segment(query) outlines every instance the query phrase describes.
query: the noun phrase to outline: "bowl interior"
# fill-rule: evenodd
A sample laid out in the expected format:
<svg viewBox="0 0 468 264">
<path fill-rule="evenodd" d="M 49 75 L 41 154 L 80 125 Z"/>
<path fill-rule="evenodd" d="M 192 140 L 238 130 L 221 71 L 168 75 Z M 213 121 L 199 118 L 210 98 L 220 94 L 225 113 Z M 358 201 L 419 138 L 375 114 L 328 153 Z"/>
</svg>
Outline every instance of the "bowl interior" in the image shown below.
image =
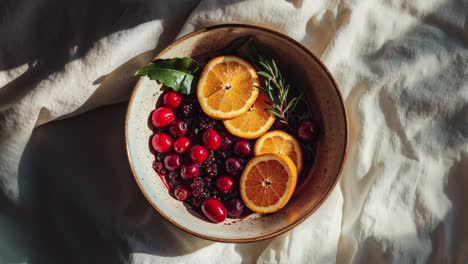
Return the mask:
<svg viewBox="0 0 468 264">
<path fill-rule="evenodd" d="M 311 106 L 315 117 L 321 124 L 323 134 L 318 142 L 314 166 L 308 173 L 285 208 L 278 212 L 270 215 L 262 215 L 254 214 L 242 220 L 229 220 L 221 224 L 213 224 L 188 211 L 184 204 L 172 198 L 152 168 L 154 157 L 148 148 L 152 131 L 148 125 L 149 116 L 162 92 L 161 85 L 143 76 L 137 84 L 129 104 L 126 123 L 126 137 L 129 159 L 135 178 L 143 193 L 156 210 L 172 223 L 193 234 L 212 240 L 232 242 L 245 242 L 268 238 L 281 233 L 295 226 L 317 209 L 330 193 L 337 181 L 343 163 L 347 145 L 347 124 L 343 102 L 335 83 L 321 63 L 302 47 L 290 39 L 276 32 L 252 26 L 227 25 L 213 27 L 194 33 L 177 41 L 159 54 L 157 58 L 194 57 L 201 61 L 206 60 L 215 52 L 223 49 L 232 41 L 240 36 L 253 35 L 260 48 L 275 58 L 293 87 L 302 88 L 306 91 L 305 95 Z"/>
</svg>

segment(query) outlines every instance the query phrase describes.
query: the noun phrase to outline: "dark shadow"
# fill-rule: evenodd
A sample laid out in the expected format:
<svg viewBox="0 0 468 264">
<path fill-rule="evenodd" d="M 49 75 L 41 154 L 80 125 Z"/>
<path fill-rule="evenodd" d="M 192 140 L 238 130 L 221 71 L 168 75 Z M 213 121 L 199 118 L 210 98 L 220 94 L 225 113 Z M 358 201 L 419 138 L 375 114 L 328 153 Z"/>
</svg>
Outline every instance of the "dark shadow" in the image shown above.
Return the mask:
<svg viewBox="0 0 468 264">
<path fill-rule="evenodd" d="M 198 3 L 198 1 L 183 1 L 183 3 L 170 3 L 170 1 L 164 1 L 157 3 L 153 1 L 122 1 L 102 0 L 96 1 L 92 0 L 72 1 L 46 0 L 41 1 L 31 0 L 23 1 L 5 0 L 0 3 L 0 14 L 3 19 L 0 25 L 0 33 L 3 37 L 1 45 L 0 70 L 7 70 L 25 64 L 31 65 L 34 63 L 50 65 L 52 63 L 62 64 L 66 62 L 80 57 L 87 53 L 96 41 L 115 32 L 131 28 L 146 22 L 158 19 L 164 19 L 171 16 L 170 12 L 159 12 L 158 9 L 169 9 L 182 4 L 187 6 L 188 15 Z M 163 23 L 171 23 L 171 21 L 163 21 Z"/>
<path fill-rule="evenodd" d="M 442 222 L 440 223 L 432 234 L 432 252 L 430 257 L 431 263 L 447 263 L 464 264 L 468 259 L 468 212 L 466 209 L 466 198 L 468 191 L 468 177 L 466 177 L 468 169 L 468 152 L 465 152 L 460 155 L 460 159 L 452 166 L 448 174 L 448 181 L 446 189 L 448 196 L 452 203 L 452 207 Z"/>
<path fill-rule="evenodd" d="M 25 234 L 27 233 L 25 229 L 26 224 L 25 220 L 25 216 L 21 210 L 15 206 L 3 192 L 0 192 L 0 206 L 2 217 L 0 217 L 0 263 L 20 263 L 26 261 L 24 250 L 27 248 L 27 242 Z"/>
<path fill-rule="evenodd" d="M 258 259 L 266 248 L 268 247 L 273 240 L 274 239 L 267 239 L 267 240 L 249 243 L 236 244 L 235 247 L 235 251 L 241 256 L 243 256 L 242 260 L 242 264 L 256 263 Z"/>
<path fill-rule="evenodd" d="M 198 0 L 185 0 L 179 3 L 168 1 L 121 1 L 103 0 L 95 1 L 91 0 L 75 1 L 44 0 L 40 1 L 32 0 L 23 1 L 5 0 L 0 2 L 0 16 L 2 20 L 0 24 L 0 35 L 3 36 L 0 42 L 0 71 L 8 70 L 23 65 L 28 65 L 26 71 L 14 80 L 0 88 L 0 110 L 6 108 L 23 97 L 37 86 L 37 84 L 52 74 L 64 70 L 64 65 L 85 55 L 94 47 L 99 40 L 114 33 L 129 29 L 150 21 L 160 19 L 163 29 L 171 29 L 170 33 L 162 31 L 155 50 L 159 50 L 175 38 L 183 25 L 184 21 L 198 4 Z M 153 51 L 142 57 L 137 57 L 140 66 L 150 60 Z M 106 80 L 106 76 L 102 76 L 93 83 L 96 84 Z M 177 6 L 180 11 L 176 13 L 169 12 Z M 182 10 L 178 5 L 183 5 L 185 9 L 185 14 Z"/>
<path fill-rule="evenodd" d="M 28 256 L 32 263 L 124 263 L 132 252 L 153 254 L 160 256 L 175 256 L 188 254 L 212 243 L 190 235 L 180 230 L 162 218 L 151 206 L 141 193 L 133 178 L 127 160 L 124 139 L 124 127 L 126 104 L 118 104 L 94 110 L 79 116 L 46 124 L 35 130 L 21 161 L 19 178 L 20 198 L 29 231 Z"/>
</svg>

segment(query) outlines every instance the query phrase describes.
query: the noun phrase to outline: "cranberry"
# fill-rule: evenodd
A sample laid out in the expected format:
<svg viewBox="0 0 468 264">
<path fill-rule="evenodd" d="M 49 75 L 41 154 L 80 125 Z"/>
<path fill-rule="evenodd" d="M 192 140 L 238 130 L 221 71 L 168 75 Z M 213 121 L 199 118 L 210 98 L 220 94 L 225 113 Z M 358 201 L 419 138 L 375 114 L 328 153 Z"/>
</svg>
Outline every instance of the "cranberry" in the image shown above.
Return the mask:
<svg viewBox="0 0 468 264">
<path fill-rule="evenodd" d="M 182 120 L 176 120 L 170 124 L 169 129 L 170 133 L 175 137 L 182 137 L 186 135 L 188 128 L 188 126 L 186 122 Z"/>
<path fill-rule="evenodd" d="M 166 168 L 171 171 L 175 170 L 179 168 L 181 164 L 181 159 L 179 155 L 174 154 L 170 154 L 164 158 L 164 163 Z"/>
<path fill-rule="evenodd" d="M 177 108 L 181 105 L 182 101 L 182 97 L 180 93 L 173 91 L 169 91 L 165 93 L 163 97 L 163 105 L 169 108 Z"/>
<path fill-rule="evenodd" d="M 252 145 L 247 141 L 242 140 L 235 143 L 233 150 L 235 154 L 239 155 L 241 157 L 245 157 L 249 156 L 252 152 Z"/>
<path fill-rule="evenodd" d="M 235 180 L 232 177 L 228 176 L 222 176 L 216 179 L 216 186 L 218 190 L 222 193 L 226 194 L 233 190 L 235 188 L 236 184 Z"/>
<path fill-rule="evenodd" d="M 233 198 L 229 200 L 226 203 L 227 214 L 231 217 L 236 218 L 240 216 L 243 212 L 245 207 L 241 199 L 237 198 Z"/>
<path fill-rule="evenodd" d="M 154 150 L 160 153 L 164 153 L 170 150 L 172 146 L 172 140 L 169 135 L 165 134 L 167 133 L 160 132 L 156 134 L 155 134 L 152 139 L 152 146 Z"/>
<path fill-rule="evenodd" d="M 160 107 L 155 110 L 152 115 L 152 121 L 153 125 L 157 128 L 161 128 L 166 126 L 171 123 L 175 119 L 175 115 L 173 111 L 169 108 L 165 107 Z"/>
<path fill-rule="evenodd" d="M 185 137 L 181 137 L 177 139 L 176 139 L 174 143 L 174 151 L 179 154 L 188 151 L 188 150 L 191 146 L 191 142 L 189 138 Z"/>
<path fill-rule="evenodd" d="M 199 165 L 197 164 L 190 164 L 186 165 L 182 165 L 181 170 L 181 176 L 184 180 L 188 180 L 193 178 L 199 176 Z"/>
<path fill-rule="evenodd" d="M 285 129 L 287 125 L 279 120 L 280 119 L 276 119 L 273 126 L 274 126 L 275 129 L 281 130 Z"/>
<path fill-rule="evenodd" d="M 309 119 L 303 119 L 305 120 L 301 120 L 299 124 L 297 134 L 298 132 L 298 137 L 305 141 L 310 141 L 315 139 L 318 135 L 318 127 L 316 123 Z"/>
<path fill-rule="evenodd" d="M 207 198 L 203 203 L 201 207 L 202 210 L 205 216 L 210 220 L 215 223 L 219 223 L 224 221 L 226 219 L 227 213 L 227 212 L 223 204 L 218 200 L 214 198 Z"/>
<path fill-rule="evenodd" d="M 204 147 L 200 145 L 196 145 L 192 147 L 189 154 L 192 161 L 197 163 L 201 163 L 206 160 L 208 156 L 208 152 L 205 147 Z"/>
<path fill-rule="evenodd" d="M 224 151 L 230 149 L 235 140 L 234 136 L 233 136 L 229 133 L 226 131 L 221 131 L 219 134 L 221 139 L 221 143 L 219 149 L 219 150 Z"/>
<path fill-rule="evenodd" d="M 174 195 L 178 200 L 183 201 L 187 199 L 191 196 L 191 192 L 190 188 L 185 185 L 181 184 L 181 185 L 176 186 L 174 190 Z"/>
<path fill-rule="evenodd" d="M 221 144 L 221 138 L 217 132 L 216 131 L 216 130 L 210 128 L 206 130 L 203 135 L 203 141 L 206 147 L 212 150 L 215 150 L 219 148 Z"/>
<path fill-rule="evenodd" d="M 237 158 L 228 158 L 225 162 L 225 169 L 227 173 L 233 176 L 240 174 L 242 167 L 241 161 Z"/>
</svg>

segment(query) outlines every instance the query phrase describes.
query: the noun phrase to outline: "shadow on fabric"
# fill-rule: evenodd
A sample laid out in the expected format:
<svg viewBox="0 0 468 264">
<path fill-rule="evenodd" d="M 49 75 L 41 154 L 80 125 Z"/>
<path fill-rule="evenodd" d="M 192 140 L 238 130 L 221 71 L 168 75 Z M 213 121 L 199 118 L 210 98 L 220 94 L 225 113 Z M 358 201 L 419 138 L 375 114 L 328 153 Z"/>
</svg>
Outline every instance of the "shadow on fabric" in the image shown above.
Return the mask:
<svg viewBox="0 0 468 264">
<path fill-rule="evenodd" d="M 126 104 L 119 104 L 100 108 L 79 116 L 47 124 L 36 129 L 28 145 L 20 166 L 20 197 L 26 216 L 26 225 L 30 227 L 29 233 L 32 242 L 28 245 L 31 263 L 125 263 L 133 251 L 163 256 L 173 256 L 184 255 L 211 244 L 211 242 L 197 238 L 178 229 L 163 219 L 150 205 L 143 196 L 135 183 L 128 164 L 124 143 L 124 125 Z"/>
<path fill-rule="evenodd" d="M 0 109 L 7 107 L 22 98 L 42 81 L 55 72 L 63 71 L 65 65 L 71 61 L 81 58 L 95 46 L 97 41 L 117 32 L 135 27 L 149 21 L 160 20 L 164 28 L 170 28 L 172 32 L 163 32 L 155 49 L 159 50 L 175 38 L 182 25 L 179 21 L 174 21 L 169 13 L 157 12 L 163 7 L 174 5 L 163 1 L 117 1 L 107 0 L 97 1 L 89 0 L 77 1 L 37 0 L 17 1 L 8 0 L 0 2 L 0 16 L 3 20 L 0 24 L 0 35 L 5 36 L 0 43 L 0 71 L 6 71 L 23 65 L 27 65 L 25 72 L 0 88 Z M 193 7 L 187 8 L 189 12 L 199 4 L 197 0 L 184 0 L 181 4 Z"/>
</svg>

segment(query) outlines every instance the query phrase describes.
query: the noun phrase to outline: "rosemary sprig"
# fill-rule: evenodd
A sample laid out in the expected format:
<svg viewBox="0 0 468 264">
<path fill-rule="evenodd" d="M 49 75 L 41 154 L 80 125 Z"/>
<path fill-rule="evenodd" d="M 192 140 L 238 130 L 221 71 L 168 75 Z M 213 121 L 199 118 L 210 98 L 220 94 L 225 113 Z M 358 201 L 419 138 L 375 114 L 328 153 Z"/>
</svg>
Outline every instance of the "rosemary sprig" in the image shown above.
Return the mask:
<svg viewBox="0 0 468 264">
<path fill-rule="evenodd" d="M 263 109 L 273 114 L 278 118 L 281 123 L 288 125 L 288 117 L 291 112 L 293 112 L 301 98 L 302 94 L 300 96 L 291 98 L 289 91 L 291 86 L 286 81 L 279 70 L 276 63 L 273 59 L 267 60 L 260 56 L 258 66 L 259 69 L 257 73 L 265 78 L 265 87 L 257 86 L 255 87 L 265 94 L 269 100 L 264 102 L 272 107 Z"/>
<path fill-rule="evenodd" d="M 264 109 L 277 117 L 279 121 L 287 125 L 288 125 L 288 115 L 293 112 L 296 106 L 301 99 L 302 92 L 300 96 L 291 98 L 291 94 L 289 92 L 290 84 L 287 84 L 278 68 L 276 63 L 273 59 L 268 60 L 263 57 L 258 50 L 253 36 L 245 36 L 234 40 L 230 46 L 223 51 L 227 54 L 230 54 L 234 51 L 243 57 L 247 57 L 250 62 L 257 68 L 257 73 L 263 77 L 265 81 L 264 87 L 256 86 L 260 91 L 266 95 L 269 100 L 265 102 L 272 107 L 266 108 Z"/>
</svg>

